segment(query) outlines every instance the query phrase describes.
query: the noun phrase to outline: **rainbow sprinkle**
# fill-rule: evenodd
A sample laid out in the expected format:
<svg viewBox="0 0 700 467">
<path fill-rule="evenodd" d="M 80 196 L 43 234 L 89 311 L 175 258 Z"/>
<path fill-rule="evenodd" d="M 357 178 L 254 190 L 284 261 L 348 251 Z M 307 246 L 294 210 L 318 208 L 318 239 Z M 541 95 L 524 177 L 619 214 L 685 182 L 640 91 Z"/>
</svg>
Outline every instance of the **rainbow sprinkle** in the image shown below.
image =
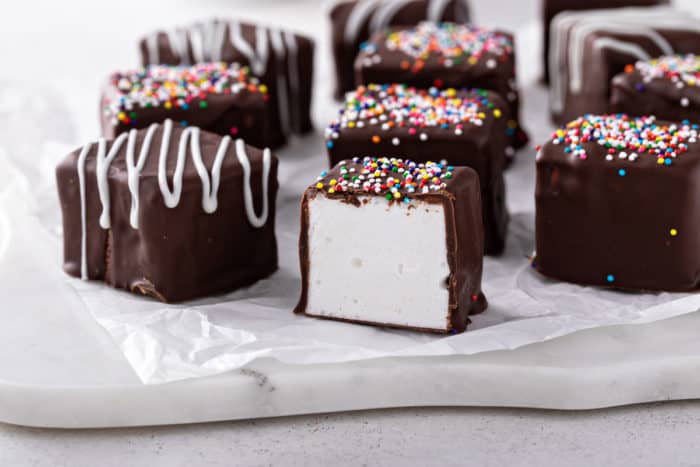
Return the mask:
<svg viewBox="0 0 700 467">
<path fill-rule="evenodd" d="M 251 76 L 248 67 L 243 67 L 236 63 L 231 64 L 221 63 L 202 63 L 190 67 L 155 65 L 137 70 L 114 73 L 110 78 L 111 87 L 103 101 L 103 112 L 111 121 L 113 125 L 120 123 L 134 125 L 139 116 L 138 109 L 142 109 L 162 106 L 166 109 L 178 109 L 187 110 L 195 108 L 207 109 L 209 105 L 207 98 L 212 95 L 238 94 L 245 91 L 260 93 L 266 98 L 267 87 Z"/>
<path fill-rule="evenodd" d="M 639 61 L 633 66 L 629 66 L 624 70 L 628 73 L 638 71 L 645 83 L 659 79 L 668 80 L 680 87 L 689 86 L 696 86 L 700 80 L 700 57 L 692 54 L 682 55 L 665 56 L 647 61 Z M 643 85 L 637 88 L 640 91 L 645 90 Z"/>
<path fill-rule="evenodd" d="M 375 126 L 377 132 L 369 137 L 376 145 L 382 141 L 381 133 L 397 128 L 406 128 L 408 136 L 423 142 L 428 141 L 429 135 L 423 130 L 430 128 L 448 131 L 458 136 L 462 136 L 467 125 L 483 126 L 489 115 L 499 119 L 504 113 L 488 99 L 489 93 L 483 90 L 476 90 L 469 92 L 452 89 L 439 90 L 435 88 L 420 90 L 400 84 L 388 85 L 372 84 L 358 88 L 354 93 L 347 94 L 344 106 L 339 113 L 339 117 L 328 126 L 325 133 L 328 148 L 333 148 L 333 140 L 339 138 L 341 131 Z M 389 140 L 393 146 L 399 146 L 401 142 L 400 138 L 394 137 Z"/>
<path fill-rule="evenodd" d="M 410 196 L 443 191 L 447 185 L 446 181 L 452 178 L 454 167 L 441 163 L 429 162 L 421 163 L 395 158 L 357 157 L 348 162 L 340 162 L 338 174 L 322 171 L 314 187 L 329 194 L 352 193 L 366 193 L 384 197 L 389 201 L 399 201 L 410 203 Z"/>
<path fill-rule="evenodd" d="M 407 61 L 402 63 L 400 67 L 418 72 L 424 67 L 425 61 L 432 57 L 436 57 L 439 63 L 449 68 L 456 65 L 465 64 L 474 65 L 485 57 L 487 68 L 496 68 L 499 61 L 506 61 L 513 53 L 514 46 L 512 39 L 509 35 L 494 30 L 472 25 L 449 23 L 422 22 L 414 27 L 388 32 L 385 41 L 386 48 L 393 51 L 397 49 L 413 59 L 413 64 Z M 377 46 L 371 42 L 362 45 L 362 52 L 370 56 L 366 57 L 367 65 L 380 62 L 382 58 L 377 55 L 373 55 L 377 50 Z"/>
<path fill-rule="evenodd" d="M 689 144 L 697 143 L 699 126 L 685 121 L 679 124 L 657 123 L 656 117 L 646 117 L 634 118 L 620 114 L 616 115 L 586 115 L 571 122 L 565 127 L 556 131 L 552 137 L 552 144 L 565 146 L 564 152 L 585 161 L 589 155 L 588 151 L 594 143 L 607 149 L 606 160 L 611 161 L 615 159 L 626 160 L 633 162 L 640 157 L 654 157 L 659 165 L 668 166 L 672 165 L 674 160 L 689 149 Z M 620 171 L 619 175 L 624 176 L 628 171 Z"/>
</svg>

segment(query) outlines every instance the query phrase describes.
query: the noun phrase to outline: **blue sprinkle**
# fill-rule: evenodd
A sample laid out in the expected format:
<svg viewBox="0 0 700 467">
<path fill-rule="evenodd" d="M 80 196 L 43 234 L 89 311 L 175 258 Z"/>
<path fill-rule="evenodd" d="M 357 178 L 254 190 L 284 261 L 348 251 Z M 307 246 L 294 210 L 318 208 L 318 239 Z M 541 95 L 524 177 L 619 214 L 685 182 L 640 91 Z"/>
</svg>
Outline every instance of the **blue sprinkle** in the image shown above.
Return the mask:
<svg viewBox="0 0 700 467">
<path fill-rule="evenodd" d="M 182 120 L 180 123 L 182 127 L 186 127 L 188 124 L 189 123 L 185 120 Z"/>
<path fill-rule="evenodd" d="M 611 274 L 610 274 L 606 276 L 607 282 L 612 283 L 615 281 L 615 276 Z"/>
<path fill-rule="evenodd" d="M 665 165 L 671 165 L 672 163 L 672 159 L 670 158 L 666 158 L 664 162 Z"/>
<path fill-rule="evenodd" d="M 333 149 L 334 143 L 332 141 L 328 141 L 326 144 L 327 148 L 331 149 L 332 147 Z"/>
<path fill-rule="evenodd" d="M 623 176 L 623 178 L 626 174 L 626 170 L 624 169 L 619 169 L 618 174 L 620 175 L 618 176 Z"/>
</svg>

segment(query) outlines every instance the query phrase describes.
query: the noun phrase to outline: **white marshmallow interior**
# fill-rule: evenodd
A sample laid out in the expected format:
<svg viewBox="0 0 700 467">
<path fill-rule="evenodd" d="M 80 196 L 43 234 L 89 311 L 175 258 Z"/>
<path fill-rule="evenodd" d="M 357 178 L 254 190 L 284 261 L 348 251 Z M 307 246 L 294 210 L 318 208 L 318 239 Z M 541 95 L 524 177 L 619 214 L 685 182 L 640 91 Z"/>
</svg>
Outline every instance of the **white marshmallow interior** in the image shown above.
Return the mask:
<svg viewBox="0 0 700 467">
<path fill-rule="evenodd" d="M 367 196 L 359 207 L 319 195 L 309 201 L 309 282 L 307 314 L 387 324 L 442 330 L 447 329 L 449 296 L 446 281 L 450 273 L 447 258 L 445 215 L 443 205 L 412 200 L 412 209 L 405 203 L 390 203 L 382 197 Z"/>
</svg>

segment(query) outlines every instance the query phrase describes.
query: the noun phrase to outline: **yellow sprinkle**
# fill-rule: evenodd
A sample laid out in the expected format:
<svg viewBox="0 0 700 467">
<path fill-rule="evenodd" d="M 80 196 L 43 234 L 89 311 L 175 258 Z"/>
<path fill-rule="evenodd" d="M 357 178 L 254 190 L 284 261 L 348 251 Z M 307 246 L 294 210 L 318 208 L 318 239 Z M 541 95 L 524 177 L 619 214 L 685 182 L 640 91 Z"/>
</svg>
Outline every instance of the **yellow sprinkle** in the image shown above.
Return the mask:
<svg viewBox="0 0 700 467">
<path fill-rule="evenodd" d="M 500 109 L 496 109 L 493 112 L 493 116 L 494 114 L 495 118 L 500 118 L 502 115 L 502 111 L 501 113 Z"/>
<path fill-rule="evenodd" d="M 124 112 L 120 112 L 117 117 L 120 121 L 125 119 L 126 118 L 126 114 Z"/>
<path fill-rule="evenodd" d="M 671 229 L 670 230 L 670 235 L 674 237 L 678 235 L 678 230 L 674 228 L 673 228 Z"/>
<path fill-rule="evenodd" d="M 335 193 L 335 190 L 332 188 L 331 187 L 328 191 L 329 194 L 331 194 Z"/>
<path fill-rule="evenodd" d="M 395 199 L 401 198 L 401 195 L 398 191 L 393 193 L 394 198 L 397 198 Z"/>
<path fill-rule="evenodd" d="M 316 188 L 318 189 L 322 189 L 324 185 L 322 185 L 324 184 L 320 182 L 316 184 Z"/>
<path fill-rule="evenodd" d="M 261 93 L 263 93 L 263 94 L 268 92 L 268 87 L 264 84 L 260 84 L 258 88 Z"/>
<path fill-rule="evenodd" d="M 170 101 L 166 101 L 164 105 L 165 108 L 167 109 L 171 109 L 172 107 L 172 103 Z"/>
<path fill-rule="evenodd" d="M 329 180 L 331 181 L 329 182 L 331 186 L 335 186 L 337 184 L 337 180 L 335 179 L 331 179 L 333 180 Z"/>
<path fill-rule="evenodd" d="M 664 158 L 660 157 L 657 159 L 657 163 L 660 165 L 665 163 Z"/>
<path fill-rule="evenodd" d="M 347 123 L 349 129 L 350 128 L 354 128 L 355 126 L 355 122 L 353 121 L 351 121 Z"/>
<path fill-rule="evenodd" d="M 476 64 L 478 60 L 474 57 L 473 56 L 468 59 L 468 63 L 472 65 Z"/>
<path fill-rule="evenodd" d="M 482 112 L 481 112 L 477 114 L 478 118 L 483 119 L 487 116 Z"/>
</svg>

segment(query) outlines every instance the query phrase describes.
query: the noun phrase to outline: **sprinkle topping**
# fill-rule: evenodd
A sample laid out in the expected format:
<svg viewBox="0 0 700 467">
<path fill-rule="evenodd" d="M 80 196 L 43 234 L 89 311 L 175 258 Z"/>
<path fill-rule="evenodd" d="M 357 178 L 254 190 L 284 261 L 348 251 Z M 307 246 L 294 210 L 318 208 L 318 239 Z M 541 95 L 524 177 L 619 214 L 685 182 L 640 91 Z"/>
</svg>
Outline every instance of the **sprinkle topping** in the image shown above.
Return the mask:
<svg viewBox="0 0 700 467">
<path fill-rule="evenodd" d="M 452 179 L 454 167 L 441 163 L 430 162 L 420 163 L 396 158 L 356 157 L 350 161 L 339 163 L 339 173 L 322 172 L 318 178 L 315 187 L 330 194 L 339 193 L 362 193 L 382 195 L 389 201 L 402 201 L 409 204 L 411 195 L 443 191 L 447 185 L 446 180 Z"/>
<path fill-rule="evenodd" d="M 235 94 L 245 91 L 267 94 L 267 87 L 251 76 L 248 67 L 243 67 L 236 63 L 231 64 L 221 63 L 204 63 L 188 67 L 176 66 L 154 65 L 137 70 L 115 73 L 109 78 L 113 88 L 112 94 L 105 97 L 103 104 L 103 112 L 112 119 L 113 124 L 120 122 L 133 125 L 138 117 L 138 109 L 163 106 L 167 110 L 175 108 L 186 110 L 192 108 L 207 109 L 209 105 L 207 98 L 212 95 Z"/>
<path fill-rule="evenodd" d="M 388 85 L 371 84 L 360 88 L 346 96 L 344 107 L 340 110 L 339 117 L 330 124 L 326 130 L 326 139 L 332 144 L 332 139 L 337 139 L 342 130 L 369 127 L 376 128 L 376 132 L 371 136 L 371 141 L 377 144 L 382 141 L 381 133 L 397 128 L 405 128 L 409 137 L 425 142 L 429 135 L 422 130 L 429 128 L 441 129 L 461 136 L 468 125 L 482 126 L 489 114 L 498 119 L 503 115 L 502 110 L 498 108 L 489 100 L 487 91 L 477 90 L 469 92 L 452 89 L 439 90 L 435 88 L 420 90 L 400 84 Z M 401 142 L 399 138 L 390 138 L 391 144 L 398 146 Z"/>
<path fill-rule="evenodd" d="M 665 56 L 647 61 L 638 61 L 634 67 L 629 67 L 625 70 L 630 73 L 637 69 L 646 83 L 656 79 L 663 79 L 668 80 L 680 87 L 687 85 L 690 86 L 696 86 L 700 80 L 700 56 L 689 54 L 687 55 L 681 55 Z"/>
<path fill-rule="evenodd" d="M 496 68 L 499 61 L 505 61 L 513 52 L 513 42 L 510 36 L 494 30 L 472 25 L 449 23 L 420 22 L 417 26 L 388 32 L 385 41 L 386 48 L 391 51 L 398 50 L 414 59 L 413 63 L 402 64 L 402 68 L 411 68 L 417 71 L 423 68 L 425 60 L 431 57 L 437 57 L 440 63 L 447 67 L 466 63 L 473 66 L 483 58 L 487 68 Z M 370 42 L 363 45 L 362 51 L 370 55 L 376 52 L 376 46 Z"/>
<path fill-rule="evenodd" d="M 588 150 L 595 144 L 607 148 L 606 161 L 612 161 L 616 158 L 633 162 L 640 157 L 654 157 L 659 165 L 670 166 L 677 157 L 689 150 L 689 144 L 697 143 L 699 126 L 685 121 L 679 124 L 658 124 L 655 117 L 632 118 L 621 114 L 616 115 L 586 115 L 571 122 L 565 127 L 556 131 L 552 137 L 552 143 L 556 145 L 565 145 L 565 153 L 584 160 L 588 158 Z M 619 173 L 622 177 L 626 172 Z"/>
</svg>

